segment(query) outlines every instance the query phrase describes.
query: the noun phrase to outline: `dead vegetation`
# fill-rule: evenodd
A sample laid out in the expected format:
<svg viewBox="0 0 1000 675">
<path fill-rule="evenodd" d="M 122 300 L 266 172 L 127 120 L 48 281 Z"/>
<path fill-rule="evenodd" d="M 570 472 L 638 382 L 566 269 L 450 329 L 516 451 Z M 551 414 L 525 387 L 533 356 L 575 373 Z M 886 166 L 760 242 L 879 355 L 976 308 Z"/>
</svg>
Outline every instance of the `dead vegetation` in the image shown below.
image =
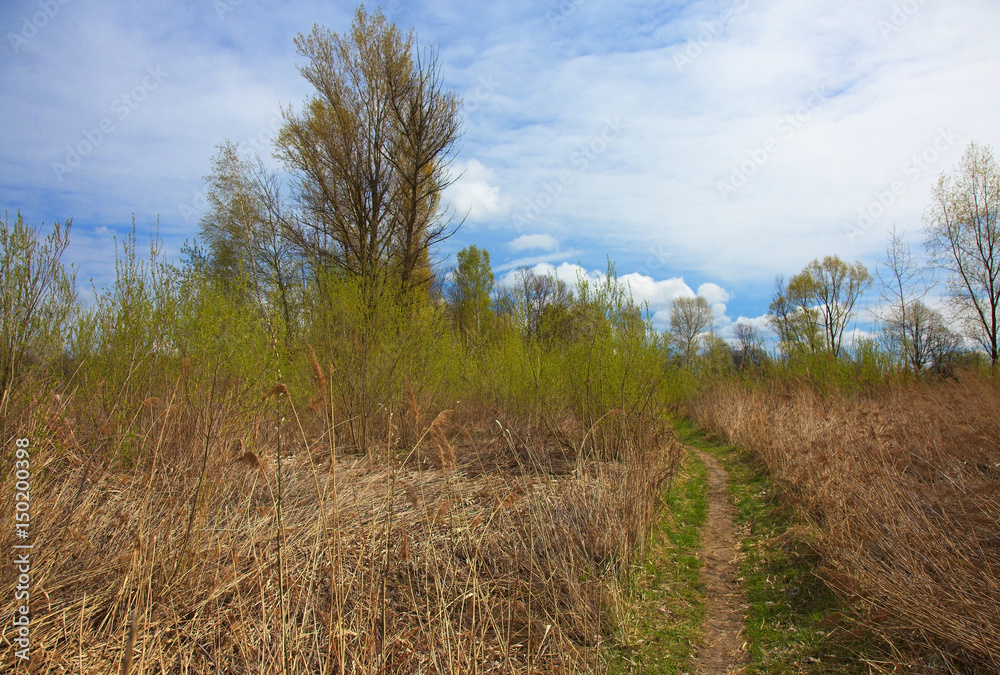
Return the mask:
<svg viewBox="0 0 1000 675">
<path fill-rule="evenodd" d="M 924 669 L 966 672 L 1000 672 L 1000 416 L 1000 385 L 995 378 L 969 375 L 957 380 L 884 385 L 874 393 L 850 395 L 820 391 L 809 384 L 758 386 L 720 383 L 704 393 L 688 408 L 698 424 L 758 453 L 785 487 L 786 497 L 801 508 L 813 526 L 812 535 L 826 562 L 822 572 L 830 584 L 867 611 L 868 622 L 899 650 L 899 664 L 919 660 Z"/>
<path fill-rule="evenodd" d="M 421 414 L 413 397 L 383 426 L 386 442 L 365 455 L 344 454 L 334 445 L 324 405 L 301 414 L 277 391 L 265 408 L 242 409 L 233 398 L 218 397 L 214 408 L 186 406 L 177 399 L 155 402 L 136 433 L 141 437 L 139 457 L 128 463 L 102 450 L 101 430 L 83 427 L 77 414 L 87 401 L 36 402 L 17 426 L 34 429 L 32 620 L 32 673 L 281 673 L 602 672 L 601 647 L 612 636 L 622 605 L 623 570 L 644 547 L 665 482 L 679 458 L 679 447 L 664 423 L 633 416 L 613 415 L 618 441 L 614 459 L 603 459 L 576 435 L 584 452 L 572 452 L 538 425 L 480 408 Z M 0 508 L 2 535 L 10 541 L 13 517 L 9 499 Z M 394 430 L 409 425 L 419 431 L 412 445 L 393 440 Z M 3 568 L 3 587 L 9 587 L 16 574 L 9 561 Z M 3 669 L 13 668 L 13 649 L 3 649 Z M 281 405 L 280 445 L 275 423 L 275 401 Z M 4 595 L 3 612 L 13 612 L 13 593 Z M 579 426 L 567 418 L 562 432 Z M 280 511 L 277 460 L 280 446 Z"/>
</svg>

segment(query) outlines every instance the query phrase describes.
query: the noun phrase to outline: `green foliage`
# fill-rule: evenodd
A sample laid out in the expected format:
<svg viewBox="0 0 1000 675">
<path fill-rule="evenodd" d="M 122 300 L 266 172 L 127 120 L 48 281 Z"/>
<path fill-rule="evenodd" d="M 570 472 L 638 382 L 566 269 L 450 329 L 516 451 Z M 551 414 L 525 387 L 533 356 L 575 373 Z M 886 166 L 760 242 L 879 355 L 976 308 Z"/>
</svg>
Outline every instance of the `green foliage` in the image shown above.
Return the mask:
<svg viewBox="0 0 1000 675">
<path fill-rule="evenodd" d="M 335 375 L 330 385 L 346 425 L 346 433 L 341 432 L 357 450 L 366 451 L 392 433 L 390 416 L 402 413 L 411 395 L 432 405 L 442 401 L 449 392 L 449 384 L 456 378 L 455 371 L 463 363 L 461 347 L 442 310 L 429 302 L 416 302 L 387 279 L 366 282 L 351 275 L 334 270 L 318 277 L 316 287 L 307 293 L 307 315 L 311 318 L 305 334 L 322 370 L 331 370 Z"/>
<path fill-rule="evenodd" d="M 849 265 L 835 255 L 811 261 L 799 274 L 793 276 L 785 287 L 779 277 L 770 309 L 772 325 L 778 333 L 784 353 L 829 351 L 836 359 L 841 353 L 845 329 L 853 315 L 854 307 L 858 299 L 871 283 L 871 275 L 860 261 Z"/>
<path fill-rule="evenodd" d="M 220 282 L 230 284 L 230 292 L 246 294 L 248 290 L 265 297 L 280 313 L 280 319 L 289 331 L 295 327 L 301 302 L 295 280 L 301 278 L 302 262 L 286 233 L 290 216 L 281 196 L 281 184 L 275 172 L 267 170 L 258 156 L 242 158 L 237 145 L 225 141 L 212 161 L 212 172 L 206 177 L 208 208 L 200 223 L 200 235 L 209 248 L 204 263 L 205 272 Z M 251 284 L 243 283 L 247 277 Z"/>
<path fill-rule="evenodd" d="M 614 265 L 609 262 L 607 273 L 599 283 L 593 283 L 582 277 L 577 282 L 577 298 L 567 313 L 573 339 L 562 353 L 565 357 L 564 370 L 568 379 L 567 391 L 573 413 L 589 428 L 595 428 L 594 441 L 605 453 L 613 442 L 608 436 L 625 432 L 621 425 L 636 417 L 658 417 L 661 410 L 660 386 L 663 380 L 662 359 L 662 337 L 654 331 L 649 319 L 633 301 L 627 288 L 619 282 Z M 596 428 L 604 416 L 615 409 L 621 415 Z"/>
<path fill-rule="evenodd" d="M 31 373 L 41 374 L 60 356 L 64 346 L 64 337 L 75 303 L 75 274 L 64 267 L 61 258 L 69 243 L 70 220 L 63 226 L 55 222 L 50 233 L 41 238 L 41 229 L 26 226 L 19 211 L 11 228 L 6 212 L 0 223 L 0 410 L 6 407 L 13 391 Z"/>
<path fill-rule="evenodd" d="M 90 403 L 81 409 L 81 427 L 95 430 L 120 459 L 132 460 L 142 438 L 155 424 L 157 411 L 171 401 L 197 412 L 206 407 L 209 397 L 224 394 L 243 398 L 243 404 L 260 398 L 269 375 L 275 372 L 271 334 L 260 307 L 253 303 L 246 274 L 225 281 L 197 267 L 179 268 L 163 260 L 159 239 L 151 239 L 148 258 L 139 255 L 134 228 L 116 247 L 116 278 L 106 289 L 95 289 L 95 304 L 79 312 L 68 341 L 73 361 L 77 394 Z"/>
<path fill-rule="evenodd" d="M 169 375 L 162 367 L 170 353 L 169 331 L 176 317 L 176 295 L 170 291 L 173 281 L 170 268 L 160 257 L 158 242 L 151 242 L 148 261 L 138 255 L 134 228 L 120 243 L 116 240 L 115 281 L 110 287 L 94 293 L 97 299 L 94 307 L 78 322 L 73 349 L 74 355 L 80 363 L 80 379 L 91 400 L 96 404 L 94 425 L 102 427 L 105 423 L 126 424 L 138 415 L 142 402 L 156 391 L 162 391 L 162 384 Z"/>
<path fill-rule="evenodd" d="M 494 289 L 494 276 L 490 266 L 490 257 L 488 252 L 473 245 L 458 251 L 457 261 L 448 295 L 456 328 L 463 337 L 474 341 L 489 332 L 492 326 L 490 307 L 492 294 Z"/>
</svg>

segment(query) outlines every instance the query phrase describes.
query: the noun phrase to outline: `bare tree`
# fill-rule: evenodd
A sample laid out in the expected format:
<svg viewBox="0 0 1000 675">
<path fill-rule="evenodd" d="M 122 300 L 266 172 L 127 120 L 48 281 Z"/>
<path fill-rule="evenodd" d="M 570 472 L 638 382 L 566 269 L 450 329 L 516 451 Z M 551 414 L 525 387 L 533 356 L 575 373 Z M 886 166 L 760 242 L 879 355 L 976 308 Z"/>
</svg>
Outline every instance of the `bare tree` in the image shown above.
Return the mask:
<svg viewBox="0 0 1000 675">
<path fill-rule="evenodd" d="M 926 269 L 913 254 L 910 247 L 893 226 L 884 257 L 876 265 L 876 276 L 880 283 L 881 304 L 874 312 L 881 322 L 884 341 L 891 351 L 897 355 L 903 365 L 917 372 L 926 365 L 928 357 L 923 348 L 922 333 L 924 326 L 920 321 L 927 313 L 915 307 L 915 303 L 920 303 L 932 287 L 927 278 Z"/>
<path fill-rule="evenodd" d="M 951 303 L 962 323 L 965 335 L 982 346 L 995 366 L 1000 356 L 999 326 L 1000 300 L 1000 174 L 990 148 L 971 143 L 959 164 L 957 176 L 941 175 L 932 193 L 933 203 L 925 218 L 927 229 L 927 247 L 935 263 L 947 273 L 946 282 Z"/>
<path fill-rule="evenodd" d="M 359 7 L 350 32 L 342 36 L 318 26 L 295 40 L 300 55 L 309 60 L 299 71 L 316 89 L 299 116 L 288 109 L 278 141 L 278 155 L 299 178 L 299 196 L 306 216 L 294 231 L 296 241 L 315 261 L 359 276 L 366 282 L 395 274 L 406 288 L 428 286 L 430 281 L 429 249 L 454 231 L 440 207 L 440 194 L 449 183 L 448 166 L 460 134 L 458 115 L 460 101 L 441 86 L 438 63 L 433 54 L 423 59 L 415 58 L 412 32 L 405 35 L 379 11 L 370 16 Z"/>
<path fill-rule="evenodd" d="M 906 339 L 910 363 L 915 373 L 930 368 L 940 371 L 942 366 L 953 360 L 954 356 L 961 350 L 962 337 L 949 330 L 941 313 L 927 306 L 921 301 L 917 300 L 905 306 L 906 315 L 902 324 L 906 326 Z"/>
<path fill-rule="evenodd" d="M 950 330 L 947 326 L 940 312 L 933 310 L 927 310 L 927 329 L 920 333 L 925 337 L 927 347 L 926 351 L 929 355 L 929 365 L 937 372 L 944 372 L 963 350 L 963 341 L 962 336 Z"/>
<path fill-rule="evenodd" d="M 738 344 L 737 360 L 739 369 L 743 370 L 748 363 L 758 368 L 763 360 L 763 340 L 757 327 L 744 321 L 738 321 L 734 327 L 734 334 Z"/>
<path fill-rule="evenodd" d="M 517 304 L 520 309 L 524 329 L 528 337 L 541 337 L 546 326 L 546 318 L 553 319 L 555 315 L 562 315 L 567 311 L 572 299 L 572 293 L 567 284 L 551 275 L 536 274 L 531 268 L 521 267 L 515 274 Z"/>
<path fill-rule="evenodd" d="M 290 220 L 281 193 L 281 183 L 276 172 L 266 168 L 259 156 L 242 158 L 237 145 L 227 141 L 218 146 L 218 151 L 212 162 L 212 172 L 206 177 L 208 209 L 200 222 L 200 235 L 209 248 L 208 266 L 211 273 L 223 279 L 231 279 L 241 273 L 249 275 L 262 303 L 276 302 L 287 330 L 291 329 L 295 319 L 293 281 L 298 277 L 299 257 L 287 236 Z"/>
<path fill-rule="evenodd" d="M 711 307 L 707 300 L 701 296 L 694 297 L 678 297 L 673 301 L 670 311 L 670 330 L 671 338 L 676 347 L 682 352 L 686 363 L 691 364 L 696 354 L 702 334 L 710 331 L 714 322 L 714 315 Z"/>
</svg>

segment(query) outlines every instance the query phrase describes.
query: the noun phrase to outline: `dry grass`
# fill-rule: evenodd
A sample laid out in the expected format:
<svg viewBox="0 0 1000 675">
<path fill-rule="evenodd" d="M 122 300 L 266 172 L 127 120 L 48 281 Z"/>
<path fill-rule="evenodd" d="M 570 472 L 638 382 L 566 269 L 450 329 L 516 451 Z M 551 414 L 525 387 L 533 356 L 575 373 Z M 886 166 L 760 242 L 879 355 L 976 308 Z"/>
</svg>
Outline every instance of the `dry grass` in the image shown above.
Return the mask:
<svg viewBox="0 0 1000 675">
<path fill-rule="evenodd" d="M 665 429 L 652 433 L 643 419 L 630 422 L 643 433 L 622 434 L 615 462 L 574 455 L 535 426 L 481 410 L 421 415 L 412 396 L 395 418 L 402 423 L 423 423 L 415 443 L 401 448 L 388 421 L 385 446 L 365 456 L 342 454 L 333 446 L 329 411 L 322 403 L 302 417 L 283 399 L 280 532 L 276 509 L 274 399 L 246 410 L 221 395 L 210 409 L 165 398 L 152 403 L 133 429 L 142 450 L 127 463 L 107 453 L 114 430 L 84 429 L 77 412 L 89 402 L 71 400 L 40 404 L 17 423 L 34 436 L 32 503 L 32 673 L 282 673 L 601 672 L 601 652 L 623 610 L 620 579 L 643 545 L 660 503 L 661 487 L 679 459 L 679 446 Z M 0 534 L 12 538 L 12 499 L 0 500 Z M 9 561 L 3 568 L 2 588 L 12 588 L 15 572 Z M 13 649 L 4 647 L 0 669 L 13 669 Z M 8 617 L 14 606 L 12 591 L 0 603 Z M 10 474 L 3 476 L 3 494 L 14 494 Z"/>
<path fill-rule="evenodd" d="M 907 654 L 899 653 L 901 661 L 921 652 L 924 666 L 975 672 L 1000 672 L 1000 384 L 994 379 L 967 376 L 955 381 L 886 385 L 881 391 L 865 396 L 822 394 L 805 384 L 769 389 L 728 384 L 712 388 L 691 405 L 690 412 L 700 426 L 724 435 L 732 443 L 758 452 L 786 487 L 786 495 L 803 509 L 814 526 L 816 544 L 826 560 L 824 576 L 835 588 L 867 609 L 870 623 Z"/>
</svg>

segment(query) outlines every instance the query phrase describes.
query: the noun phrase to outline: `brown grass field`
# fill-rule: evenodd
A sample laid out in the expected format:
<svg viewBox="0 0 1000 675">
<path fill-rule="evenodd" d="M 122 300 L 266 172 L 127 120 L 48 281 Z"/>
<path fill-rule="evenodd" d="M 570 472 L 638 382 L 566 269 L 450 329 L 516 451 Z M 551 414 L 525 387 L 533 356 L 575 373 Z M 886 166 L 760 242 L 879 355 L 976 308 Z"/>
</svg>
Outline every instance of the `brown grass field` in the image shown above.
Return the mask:
<svg viewBox="0 0 1000 675">
<path fill-rule="evenodd" d="M 995 378 L 965 374 L 955 380 L 886 384 L 872 394 L 823 393 L 809 384 L 758 386 L 723 384 L 710 388 L 687 408 L 699 425 L 759 454 L 784 486 L 787 498 L 807 514 L 811 527 L 808 535 L 824 558 L 823 577 L 853 603 L 865 609 L 869 621 L 893 644 L 911 646 L 922 652 L 923 663 L 958 672 L 1000 672 L 1000 382 Z M 912 655 L 899 653 L 901 664 Z"/>
<path fill-rule="evenodd" d="M 409 408 L 383 418 L 386 443 L 364 456 L 342 451 L 331 432 L 328 406 L 297 412 L 282 395 L 247 412 L 223 396 L 212 408 L 189 406 L 176 400 L 148 399 L 142 419 L 130 428 L 141 451 L 127 462 L 104 451 L 114 430 L 86 427 L 79 413 L 88 402 L 57 399 L 36 401 L 18 426 L 33 429 L 32 673 L 329 673 L 602 672 L 601 647 L 611 638 L 621 606 L 624 569 L 642 549 L 681 450 L 665 423 L 610 414 L 589 435 L 568 417 L 557 432 L 486 409 L 461 409 L 422 415 L 411 396 Z M 0 536 L 13 540 L 10 499 L 0 506 Z M 13 649 L 4 649 L 1 670 L 13 671 Z M 7 563 L 1 585 L 11 587 L 17 572 Z M 0 609 L 10 617 L 16 602 L 5 594 Z M 575 450 L 556 439 L 582 438 Z M 4 495 L 13 491 L 12 476 L 3 477 Z M 282 410 L 280 442 L 275 423 L 279 402 Z"/>
</svg>

